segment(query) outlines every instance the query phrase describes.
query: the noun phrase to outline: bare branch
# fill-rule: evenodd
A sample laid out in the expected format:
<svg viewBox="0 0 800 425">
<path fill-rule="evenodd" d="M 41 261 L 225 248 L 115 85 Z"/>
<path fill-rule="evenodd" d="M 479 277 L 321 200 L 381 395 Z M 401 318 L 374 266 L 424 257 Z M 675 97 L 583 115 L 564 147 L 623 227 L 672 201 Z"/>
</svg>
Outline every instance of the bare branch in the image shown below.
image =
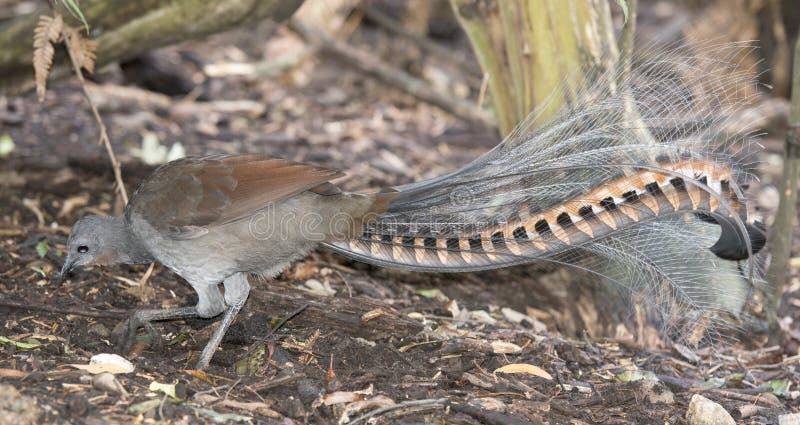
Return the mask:
<svg viewBox="0 0 800 425">
<path fill-rule="evenodd" d="M 82 74 L 81 68 L 86 65 L 85 59 L 82 55 L 80 58 L 74 48 L 72 37 L 64 37 L 64 41 L 74 72 L 80 83 L 83 92 L 89 104 L 100 131 L 100 142 L 105 146 L 109 159 L 111 163 L 118 191 L 124 203 L 128 204 L 128 197 L 122 177 L 120 164 L 116 157 L 109 139 L 105 125 L 88 91 L 86 82 Z"/>
</svg>

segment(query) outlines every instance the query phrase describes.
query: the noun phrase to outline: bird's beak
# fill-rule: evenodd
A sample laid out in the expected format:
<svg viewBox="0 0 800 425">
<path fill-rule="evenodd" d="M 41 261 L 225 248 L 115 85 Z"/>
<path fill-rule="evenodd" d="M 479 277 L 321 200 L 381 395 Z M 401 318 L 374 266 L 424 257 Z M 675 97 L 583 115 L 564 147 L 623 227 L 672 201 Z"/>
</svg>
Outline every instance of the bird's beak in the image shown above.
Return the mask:
<svg viewBox="0 0 800 425">
<path fill-rule="evenodd" d="M 66 277 L 75 266 L 76 260 L 68 256 L 65 261 L 61 269 L 60 274 L 61 278 L 62 278 Z"/>
</svg>

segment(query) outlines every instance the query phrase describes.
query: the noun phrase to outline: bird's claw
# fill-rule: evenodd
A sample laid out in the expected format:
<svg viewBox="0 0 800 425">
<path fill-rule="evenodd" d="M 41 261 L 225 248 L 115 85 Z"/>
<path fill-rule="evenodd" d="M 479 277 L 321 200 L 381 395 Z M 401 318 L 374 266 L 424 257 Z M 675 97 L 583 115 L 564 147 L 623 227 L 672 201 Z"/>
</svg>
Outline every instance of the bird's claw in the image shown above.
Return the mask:
<svg viewBox="0 0 800 425">
<path fill-rule="evenodd" d="M 137 333 L 139 328 L 144 328 L 150 337 L 151 343 L 158 350 L 163 349 L 164 345 L 163 337 L 153 325 L 147 310 L 135 310 L 121 325 L 121 329 L 117 334 L 117 346 L 122 353 L 128 354 L 135 343 L 137 339 Z"/>
</svg>

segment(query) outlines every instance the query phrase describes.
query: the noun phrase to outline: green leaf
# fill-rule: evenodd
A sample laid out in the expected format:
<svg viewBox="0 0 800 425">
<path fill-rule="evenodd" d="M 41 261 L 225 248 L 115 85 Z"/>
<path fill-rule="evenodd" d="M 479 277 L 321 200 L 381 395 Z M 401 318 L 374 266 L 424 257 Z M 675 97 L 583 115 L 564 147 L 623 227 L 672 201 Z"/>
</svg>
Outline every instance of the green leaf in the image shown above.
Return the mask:
<svg viewBox="0 0 800 425">
<path fill-rule="evenodd" d="M 788 380 L 773 380 L 766 383 L 772 388 L 772 393 L 779 396 L 784 394 L 788 388 L 790 384 Z"/>
<path fill-rule="evenodd" d="M 173 338 L 169 341 L 167 342 L 167 346 L 172 346 L 186 341 L 190 339 L 190 336 L 188 332 L 182 332 L 184 333 L 180 333 Z"/>
<path fill-rule="evenodd" d="M 11 137 L 8 133 L 4 133 L 0 138 L 0 158 L 4 158 L 13 152 L 15 148 L 15 143 Z"/>
<path fill-rule="evenodd" d="M 35 247 L 36 251 L 40 257 L 41 258 L 42 258 L 48 253 L 49 249 L 49 247 L 47 239 L 44 239 L 37 243 Z"/>
<path fill-rule="evenodd" d="M 415 293 L 426 298 L 431 298 L 436 299 L 442 301 L 449 301 L 449 299 L 438 287 L 433 289 L 419 289 L 415 290 Z"/>
<path fill-rule="evenodd" d="M 148 390 L 152 392 L 160 392 L 169 396 L 172 398 L 177 398 L 176 393 L 176 389 L 177 381 L 172 384 L 165 384 L 154 381 L 150 383 Z"/>
<path fill-rule="evenodd" d="M 82 22 L 84 26 L 87 33 L 89 32 L 89 28 L 88 23 L 85 18 L 79 6 L 75 0 L 62 0 L 62 2 L 67 8 L 70 12 L 72 14 Z"/>
<path fill-rule="evenodd" d="M 726 381 L 726 385 L 729 387 L 736 387 L 740 386 L 743 380 L 745 379 L 746 375 L 742 373 L 732 373 L 725 377 L 724 380 Z"/>
<path fill-rule="evenodd" d="M 721 388 L 725 386 L 726 382 L 726 380 L 722 378 L 714 377 L 710 378 L 704 382 L 703 387 L 708 388 Z"/>
<path fill-rule="evenodd" d="M 29 268 L 38 273 L 42 278 L 47 277 L 47 274 L 42 268 L 34 266 L 29 266 Z"/>
<path fill-rule="evenodd" d="M 651 371 L 639 369 L 634 370 L 628 370 L 621 373 L 614 377 L 619 381 L 625 383 L 629 382 L 633 382 L 642 380 L 646 380 L 659 381 L 658 377 Z"/>
<path fill-rule="evenodd" d="M 624 16 L 624 23 L 628 24 L 627 23 L 629 14 L 629 6 L 627 0 L 615 0 L 618 5 L 622 8 Z"/>
<path fill-rule="evenodd" d="M 39 348 L 42 344 L 30 343 L 20 342 L 14 341 L 4 337 L 0 336 L 0 344 L 5 345 L 13 345 L 17 348 L 24 350 L 31 350 Z"/>
</svg>

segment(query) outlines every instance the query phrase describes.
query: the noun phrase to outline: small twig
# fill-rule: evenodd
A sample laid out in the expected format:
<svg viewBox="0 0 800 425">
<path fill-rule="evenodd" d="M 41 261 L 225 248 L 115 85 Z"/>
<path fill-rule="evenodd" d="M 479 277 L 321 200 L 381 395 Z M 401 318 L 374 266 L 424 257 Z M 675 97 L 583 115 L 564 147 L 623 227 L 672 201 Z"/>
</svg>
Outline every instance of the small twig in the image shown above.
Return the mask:
<svg viewBox="0 0 800 425">
<path fill-rule="evenodd" d="M 150 263 L 148 270 L 144 274 L 139 281 L 139 297 L 141 301 L 146 301 L 146 287 L 147 283 L 153 272 L 155 263 Z"/>
<path fill-rule="evenodd" d="M 277 378 L 261 383 L 249 386 L 248 388 L 255 392 L 259 392 L 264 391 L 283 385 L 289 384 L 302 379 L 306 377 L 306 373 L 298 373 L 290 375 L 284 376 Z"/>
<path fill-rule="evenodd" d="M 28 232 L 28 230 L 24 228 L 0 228 L 0 237 L 12 237 L 25 236 Z"/>
<path fill-rule="evenodd" d="M 250 356 L 260 347 L 264 346 L 265 342 L 280 329 L 290 320 L 297 316 L 309 307 L 310 304 L 306 303 L 296 309 L 287 316 L 282 319 L 272 328 L 268 331 L 266 335 L 259 337 L 254 337 L 255 342 L 247 351 L 243 358 L 246 358 Z M 267 360 L 263 368 L 258 372 L 265 373 L 270 364 L 270 362 L 273 352 L 273 348 L 267 344 L 268 351 L 269 351 Z"/>
<path fill-rule="evenodd" d="M 443 408 L 448 399 L 449 398 L 439 398 L 437 399 L 428 399 L 416 400 L 400 403 L 390 406 L 379 408 L 369 412 L 349 422 L 350 425 L 353 425 L 373 417 L 396 410 L 412 407 L 421 407 L 426 406 L 432 408 Z"/>
<path fill-rule="evenodd" d="M 489 73 L 484 73 L 480 87 L 478 97 L 476 105 L 481 108 L 484 102 L 486 93 L 488 88 L 490 77 Z"/>
<path fill-rule="evenodd" d="M 775 408 L 780 408 L 784 406 L 780 402 L 776 402 L 774 398 L 761 397 L 760 395 L 752 395 L 739 393 L 732 391 L 713 388 L 711 389 L 706 389 L 698 392 L 711 392 L 727 398 L 732 399 L 749 402 L 753 404 L 761 404 Z"/>
<path fill-rule="evenodd" d="M 620 44 L 620 49 L 621 53 L 620 62 L 621 69 L 620 76 L 620 82 L 625 82 L 631 70 L 634 45 L 634 39 L 636 28 L 638 1 L 636 0 L 627 0 L 628 18 L 623 29 Z"/>
<path fill-rule="evenodd" d="M 163 412 L 163 407 L 166 402 L 168 395 L 166 394 L 165 393 L 159 405 L 158 413 L 161 420 L 165 420 L 166 419 Z"/>
<path fill-rule="evenodd" d="M 223 384 L 223 385 L 212 387 L 208 389 L 199 391 L 196 392 L 195 395 L 209 394 L 214 393 L 218 395 L 219 395 L 218 391 L 221 390 L 229 388 L 229 384 Z"/>
<path fill-rule="evenodd" d="M 43 213 L 40 208 L 40 204 L 38 199 L 34 199 L 24 198 L 22 202 L 23 206 L 27 208 L 36 216 L 38 224 L 40 228 L 45 227 L 45 222 Z"/>
<path fill-rule="evenodd" d="M 238 377 L 235 382 L 232 383 L 227 389 L 224 398 L 224 400 L 228 400 L 231 392 L 241 381 L 243 379 L 240 377 Z"/>
<path fill-rule="evenodd" d="M 81 68 L 74 55 L 68 37 L 64 37 L 63 41 L 65 45 L 75 74 L 81 86 L 83 92 L 89 104 L 100 131 L 100 142 L 105 146 L 109 159 L 111 163 L 118 191 L 125 205 L 128 203 L 128 195 L 122 177 L 120 164 L 114 152 L 103 121 L 93 101 L 87 88 L 87 85 L 82 73 Z"/>
<path fill-rule="evenodd" d="M 297 316 L 310 306 L 307 304 L 303 304 L 295 310 L 285 317 L 272 328 L 264 337 L 258 338 L 260 341 L 264 341 L 274 334 L 279 330 L 290 320 Z"/>
<path fill-rule="evenodd" d="M 446 405 L 456 412 L 463 413 L 476 419 L 485 424 L 494 425 L 536 425 L 544 423 L 542 422 L 532 422 L 522 417 L 517 417 L 495 412 L 465 404 L 453 403 L 449 403 Z"/>
<path fill-rule="evenodd" d="M 120 319 L 126 317 L 130 314 L 125 311 L 109 311 L 87 310 L 69 307 L 59 307 L 46 304 L 34 303 L 29 301 L 21 302 L 4 299 L 0 299 L 0 306 L 4 307 L 34 311 L 44 311 L 54 313 L 78 315 L 87 317 Z"/>
<path fill-rule="evenodd" d="M 342 62 L 389 85 L 399 89 L 422 101 L 438 107 L 449 113 L 466 121 L 482 125 L 488 128 L 496 128 L 496 122 L 492 114 L 486 110 L 477 107 L 467 100 L 454 97 L 437 92 L 426 82 L 414 77 L 403 71 L 395 68 L 378 59 L 366 51 L 337 40 L 328 33 L 310 27 L 294 19 L 289 21 L 289 28 L 306 40 L 312 43 L 317 43 L 323 51 L 341 58 Z"/>
<path fill-rule="evenodd" d="M 452 52 L 454 51 L 433 41 L 424 35 L 410 31 L 393 19 L 372 7 L 365 5 L 359 7 L 369 19 L 387 30 L 411 41 L 432 56 L 445 59 L 455 64 L 460 68 L 476 76 L 481 74 L 480 68 L 473 62 L 468 61 Z"/>
</svg>

